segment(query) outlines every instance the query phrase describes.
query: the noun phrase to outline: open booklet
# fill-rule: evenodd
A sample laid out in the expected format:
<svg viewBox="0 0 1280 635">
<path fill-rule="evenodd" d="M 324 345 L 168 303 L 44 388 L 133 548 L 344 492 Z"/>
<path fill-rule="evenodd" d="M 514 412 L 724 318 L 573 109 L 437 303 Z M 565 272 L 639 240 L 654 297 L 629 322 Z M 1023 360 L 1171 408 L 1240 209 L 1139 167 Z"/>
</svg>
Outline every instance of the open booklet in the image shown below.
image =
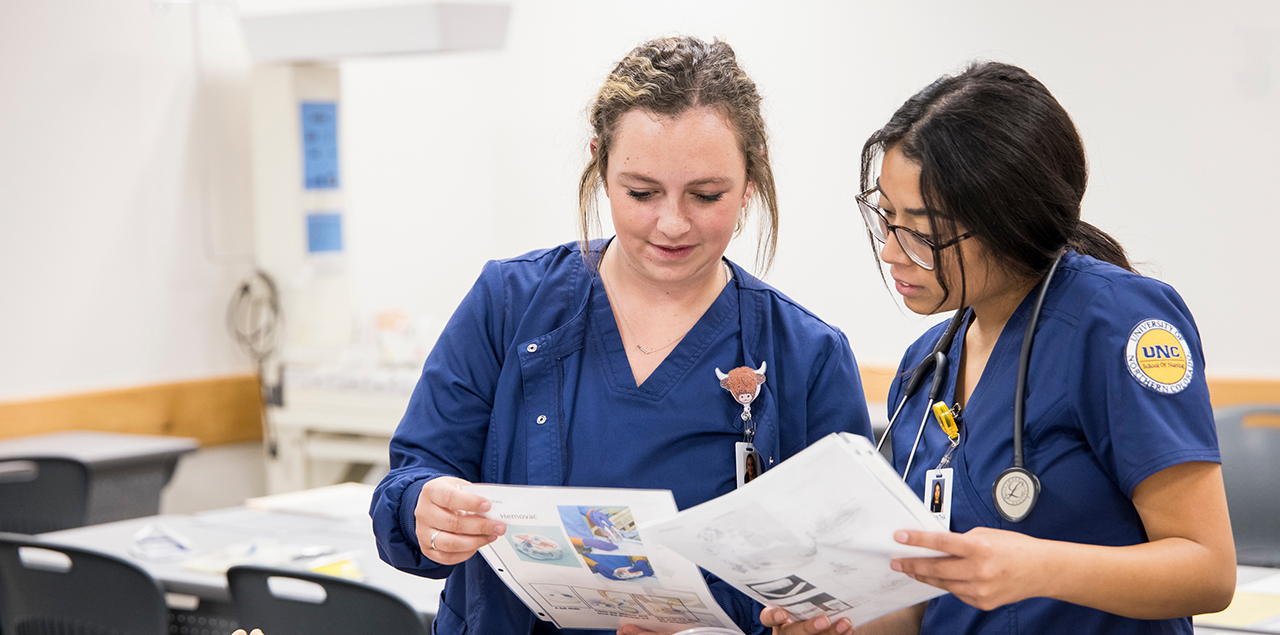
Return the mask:
<svg viewBox="0 0 1280 635">
<path fill-rule="evenodd" d="M 677 510 L 671 492 L 662 490 L 510 486 L 481 484 L 464 486 L 464 490 L 489 498 L 493 507 L 484 515 L 507 523 L 505 535 L 479 551 L 505 583 L 538 617 L 562 628 L 618 629 L 625 624 L 637 624 L 652 632 L 671 633 L 696 627 L 716 626 L 738 630 L 714 599 L 695 564 L 641 534 L 636 523 L 675 516 Z"/>
<path fill-rule="evenodd" d="M 845 433 L 831 434 L 737 490 L 667 518 L 639 523 L 646 540 L 671 548 L 765 605 L 784 607 L 795 619 L 809 619 L 825 613 L 833 620 L 846 616 L 856 625 L 945 593 L 889 568 L 893 557 L 942 556 L 940 552 L 898 544 L 892 537 L 896 530 L 947 531 L 865 437 Z"/>
</svg>

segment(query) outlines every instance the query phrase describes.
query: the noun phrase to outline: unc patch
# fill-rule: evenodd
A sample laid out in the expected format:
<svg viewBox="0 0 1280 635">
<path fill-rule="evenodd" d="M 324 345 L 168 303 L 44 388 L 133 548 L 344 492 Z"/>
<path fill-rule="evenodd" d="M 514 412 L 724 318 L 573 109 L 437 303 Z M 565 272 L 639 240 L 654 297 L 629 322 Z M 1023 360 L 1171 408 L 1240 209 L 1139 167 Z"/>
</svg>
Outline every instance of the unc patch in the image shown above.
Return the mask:
<svg viewBox="0 0 1280 635">
<path fill-rule="evenodd" d="M 1164 394 L 1175 394 L 1188 387 L 1194 375 L 1194 362 L 1187 342 L 1175 326 L 1162 320 L 1149 319 L 1141 322 L 1132 329 L 1126 345 L 1126 365 L 1132 376 L 1143 386 L 1153 391 Z"/>
</svg>

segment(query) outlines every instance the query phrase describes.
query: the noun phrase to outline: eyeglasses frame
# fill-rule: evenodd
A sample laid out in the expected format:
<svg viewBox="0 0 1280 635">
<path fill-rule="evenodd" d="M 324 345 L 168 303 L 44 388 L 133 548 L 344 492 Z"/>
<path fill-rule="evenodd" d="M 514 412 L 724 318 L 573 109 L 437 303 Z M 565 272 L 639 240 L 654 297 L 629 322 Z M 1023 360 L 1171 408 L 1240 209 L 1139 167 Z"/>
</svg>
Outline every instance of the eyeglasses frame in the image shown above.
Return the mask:
<svg viewBox="0 0 1280 635">
<path fill-rule="evenodd" d="M 936 264 L 940 251 L 950 247 L 976 234 L 972 230 L 949 240 L 941 244 L 935 244 L 933 240 L 920 232 L 903 226 L 889 223 L 884 209 L 872 203 L 866 198 L 872 193 L 880 189 L 878 183 L 869 189 L 855 196 L 857 204 L 880 217 L 886 228 L 886 232 L 883 239 L 877 237 L 866 215 L 862 213 L 862 218 L 871 236 L 883 245 L 892 234 L 904 253 L 910 257 L 912 261 L 927 271 L 933 271 L 936 265 L 922 262 L 920 257 L 906 248 L 898 238 L 896 232 L 901 229 L 931 249 L 932 259 Z"/>
</svg>

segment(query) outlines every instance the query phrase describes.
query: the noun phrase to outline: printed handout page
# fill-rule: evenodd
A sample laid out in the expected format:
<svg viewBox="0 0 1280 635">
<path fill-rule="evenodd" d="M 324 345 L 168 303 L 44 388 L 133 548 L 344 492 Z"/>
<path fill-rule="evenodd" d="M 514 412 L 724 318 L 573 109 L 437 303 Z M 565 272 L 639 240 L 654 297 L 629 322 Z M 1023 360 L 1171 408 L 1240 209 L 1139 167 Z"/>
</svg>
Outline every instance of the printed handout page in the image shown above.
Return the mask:
<svg viewBox="0 0 1280 635">
<path fill-rule="evenodd" d="M 833 620 L 848 616 L 855 626 L 945 593 L 889 568 L 891 558 L 945 555 L 935 551 L 898 544 L 892 537 L 896 530 L 947 531 L 865 437 L 845 433 L 831 434 L 737 490 L 664 519 L 639 523 L 649 543 L 657 542 L 676 551 L 767 606 L 785 608 L 794 619 L 806 620 L 825 613 Z"/>
<path fill-rule="evenodd" d="M 697 567 L 682 556 L 650 540 L 636 525 L 641 521 L 670 517 L 678 513 L 671 492 L 664 490 L 647 490 L 514 486 L 477 484 L 464 486 L 464 490 L 489 498 L 493 507 L 484 516 L 505 522 L 506 534 L 479 551 L 505 583 L 538 617 L 562 628 L 618 629 L 625 624 L 637 624 L 650 631 L 666 634 L 697 627 L 717 626 L 736 630 L 736 626 L 715 601 Z"/>
</svg>

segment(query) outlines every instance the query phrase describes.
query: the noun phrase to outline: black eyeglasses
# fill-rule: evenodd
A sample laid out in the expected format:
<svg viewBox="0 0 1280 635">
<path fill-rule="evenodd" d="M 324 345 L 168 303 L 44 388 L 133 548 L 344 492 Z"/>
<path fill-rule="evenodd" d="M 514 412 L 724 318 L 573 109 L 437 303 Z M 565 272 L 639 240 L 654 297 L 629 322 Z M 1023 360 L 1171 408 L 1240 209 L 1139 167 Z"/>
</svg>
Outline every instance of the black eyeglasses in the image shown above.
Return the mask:
<svg viewBox="0 0 1280 635">
<path fill-rule="evenodd" d="M 917 264 L 926 270 L 933 271 L 937 253 L 960 242 L 965 239 L 974 235 L 972 230 L 936 246 L 932 240 L 921 233 L 906 227 L 889 223 L 885 210 L 878 206 L 870 197 L 880 192 L 877 185 L 864 192 L 855 196 L 864 221 L 873 238 L 883 245 L 891 234 L 896 238 L 903 251 Z"/>
</svg>

